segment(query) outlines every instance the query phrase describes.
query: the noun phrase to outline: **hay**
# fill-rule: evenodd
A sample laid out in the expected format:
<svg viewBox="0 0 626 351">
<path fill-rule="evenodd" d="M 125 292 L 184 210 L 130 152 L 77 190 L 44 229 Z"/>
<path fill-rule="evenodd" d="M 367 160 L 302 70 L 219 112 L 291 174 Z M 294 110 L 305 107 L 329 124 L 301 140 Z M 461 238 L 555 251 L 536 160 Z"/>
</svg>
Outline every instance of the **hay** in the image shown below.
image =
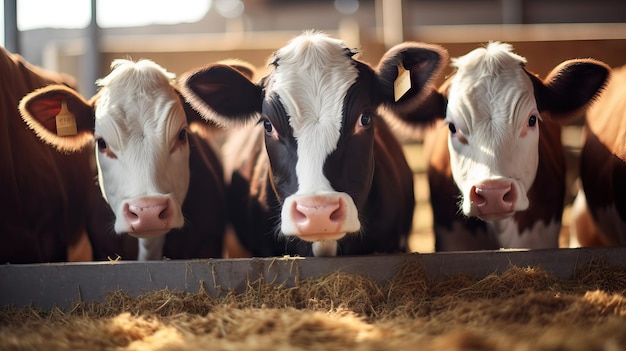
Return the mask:
<svg viewBox="0 0 626 351">
<path fill-rule="evenodd" d="M 434 350 L 620 350 L 626 349 L 626 267 L 609 267 L 601 262 L 593 261 L 576 271 L 575 279 L 565 280 L 554 277 L 538 267 L 511 267 L 503 273 L 480 278 L 458 275 L 442 280 L 430 279 L 418 264 L 409 264 L 399 267 L 397 276 L 385 284 L 379 284 L 368 277 L 337 272 L 313 279 L 299 280 L 294 288 L 260 281 L 250 282 L 246 293 L 227 292 L 219 297 L 210 296 L 203 287 L 196 293 L 162 290 L 131 297 L 120 291 L 110 294 L 103 303 L 77 302 L 71 310 L 4 307 L 0 311 L 0 350 L 83 349 L 124 350 L 302 350 L 307 349 L 342 350 L 386 350 L 392 348 Z"/>
</svg>

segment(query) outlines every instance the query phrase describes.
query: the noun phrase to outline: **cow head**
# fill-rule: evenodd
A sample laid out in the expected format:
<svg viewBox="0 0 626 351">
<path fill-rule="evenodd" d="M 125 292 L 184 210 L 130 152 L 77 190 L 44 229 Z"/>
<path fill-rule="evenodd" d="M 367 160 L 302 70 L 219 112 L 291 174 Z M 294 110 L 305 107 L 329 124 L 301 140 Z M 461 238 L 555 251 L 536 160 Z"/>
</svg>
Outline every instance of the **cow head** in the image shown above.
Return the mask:
<svg viewBox="0 0 626 351">
<path fill-rule="evenodd" d="M 465 215 L 478 217 L 486 221 L 503 219 L 528 208 L 529 204 L 527 193 L 535 178 L 538 164 L 539 129 L 543 119 L 562 121 L 577 116 L 603 87 L 609 71 L 605 65 L 593 60 L 569 60 L 556 67 L 544 81 L 528 73 L 524 67 L 526 59 L 512 52 L 510 44 L 493 42 L 452 61 L 457 73 L 449 80 L 446 121 L 450 130 L 448 144 L 453 177 L 462 194 L 460 207 Z"/>
<path fill-rule="evenodd" d="M 441 102 L 436 99 L 429 99 L 433 90 L 431 80 L 438 74 L 447 58 L 447 52 L 438 46 L 413 43 L 406 43 L 393 48 L 384 56 L 376 70 L 354 58 L 355 52 L 349 49 L 340 41 L 317 32 L 308 32 L 294 39 L 287 45 L 276 52 L 271 65 L 272 71 L 257 84 L 253 84 L 236 71 L 224 65 L 212 65 L 184 74 L 180 85 L 183 96 L 205 117 L 225 126 L 231 126 L 253 120 L 265 131 L 265 144 L 271 167 L 271 185 L 281 205 L 279 231 L 286 236 L 299 238 L 313 243 L 314 255 L 335 255 L 336 242 L 347 234 L 361 232 L 362 224 L 359 215 L 367 198 L 372 182 L 374 167 L 373 149 L 376 124 L 382 122 L 377 111 L 380 106 L 398 110 L 408 110 Z M 408 89 L 394 99 L 394 84 L 403 70 Z"/>
<path fill-rule="evenodd" d="M 110 205 L 116 217 L 114 228 L 117 233 L 126 233 L 139 238 L 153 238 L 162 245 L 163 235 L 173 228 L 180 228 L 185 224 L 181 207 L 187 192 L 189 183 L 189 165 L 188 122 L 180 95 L 172 84 L 174 76 L 150 60 L 134 62 L 126 60 L 115 60 L 112 64 L 112 73 L 96 82 L 101 87 L 99 92 L 89 103 L 73 90 L 61 85 L 53 85 L 35 91 L 23 98 L 20 104 L 20 111 L 27 124 L 45 141 L 66 152 L 77 150 L 95 141 L 99 181 L 102 193 Z M 59 125 L 62 120 L 69 121 L 70 127 Z"/>
</svg>

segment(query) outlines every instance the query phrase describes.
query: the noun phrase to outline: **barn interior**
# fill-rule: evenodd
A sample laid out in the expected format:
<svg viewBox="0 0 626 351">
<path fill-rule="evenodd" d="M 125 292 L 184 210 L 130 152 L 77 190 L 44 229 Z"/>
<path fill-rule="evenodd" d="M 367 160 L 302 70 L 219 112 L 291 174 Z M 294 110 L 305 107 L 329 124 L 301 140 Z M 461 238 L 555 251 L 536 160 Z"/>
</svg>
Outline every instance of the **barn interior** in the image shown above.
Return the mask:
<svg viewBox="0 0 626 351">
<path fill-rule="evenodd" d="M 79 91 L 88 97 L 96 93 L 95 81 L 109 72 L 110 62 L 116 58 L 151 59 L 177 74 L 210 62 L 234 58 L 242 58 L 255 65 L 262 74 L 272 53 L 290 39 L 307 29 L 317 29 L 342 39 L 350 46 L 358 49 L 362 60 L 375 64 L 388 48 L 403 41 L 419 41 L 443 45 L 449 52 L 450 57 L 458 57 L 490 41 L 508 42 L 528 60 L 527 69 L 543 77 L 555 66 L 567 59 L 593 57 L 614 67 L 623 65 L 626 51 L 626 6 L 618 0 L 584 1 L 482 0 L 473 1 L 342 0 L 294 1 L 262 0 L 248 1 L 230 0 L 201 2 L 204 13 L 191 23 L 162 24 L 150 23 L 139 26 L 103 26 L 89 19 L 100 17 L 98 1 L 71 11 L 81 11 L 86 20 L 84 28 L 42 28 L 19 30 L 18 5 L 23 6 L 24 16 L 29 12 L 27 5 L 15 0 L 5 0 L 5 48 L 22 55 L 30 62 L 55 71 L 65 72 L 77 78 Z M 432 222 L 421 137 L 414 135 L 404 139 L 407 157 L 415 173 L 417 205 L 411 242 L 411 251 L 434 252 Z M 564 128 L 563 140 L 568 152 L 569 205 L 576 192 L 577 153 L 580 147 L 580 121 Z M 561 247 L 569 247 L 568 214 L 566 209 Z M 448 67 L 441 76 L 440 81 L 453 71 Z"/>
<path fill-rule="evenodd" d="M 456 350 L 616 350 L 626 348 L 626 253 L 623 248 L 569 250 L 568 209 L 566 205 L 559 250 L 535 252 L 497 252 L 503 256 L 444 254 L 415 258 L 435 251 L 422 136 L 398 134 L 414 174 L 416 206 L 410 248 L 417 256 L 383 258 L 371 268 L 362 268 L 377 261 L 376 257 L 351 261 L 294 259 L 286 260 L 219 260 L 185 263 L 175 269 L 160 265 L 124 263 L 36 265 L 0 267 L 1 286 L 15 285 L 3 297 L 0 318 L 0 349 L 37 349 L 51 345 L 56 349 L 82 348 L 131 349 L 192 349 L 214 345 L 216 349 L 275 349 L 294 350 L 311 348 L 376 350 L 397 347 Z M 3 46 L 36 65 L 77 77 L 79 91 L 87 97 L 96 93 L 95 80 L 110 72 L 109 63 L 116 58 L 151 59 L 177 74 L 210 62 L 233 58 L 245 59 L 263 72 L 272 53 L 304 30 L 317 29 L 339 38 L 360 51 L 359 58 L 375 64 L 387 49 L 406 40 L 442 44 L 454 58 L 493 40 L 511 43 L 516 51 L 528 59 L 527 69 L 543 76 L 562 61 L 573 58 L 595 58 L 613 67 L 626 65 L 626 2 L 619 0 L 373 0 L 199 0 L 201 12 L 188 22 L 170 23 L 157 19 L 141 24 L 104 24 L 105 0 L 53 2 L 63 9 L 59 19 L 79 13 L 86 20 L 72 29 L 54 24 L 26 25 L 29 16 L 39 10 L 28 0 L 4 0 Z M 582 121 L 574 121 L 563 129 L 563 141 L 568 155 L 568 206 L 573 200 L 576 192 Z M 172 6 L 172 2 L 146 1 L 134 8 L 129 0 L 117 2 L 117 11 L 149 11 L 152 5 Z M 107 264 L 127 279 L 142 276 L 130 285 L 114 278 L 89 281 L 91 276 L 106 275 Z M 63 288 L 46 297 L 46 290 L 61 280 Z M 230 271 L 240 280 L 236 285 L 226 276 Z M 183 281 L 170 282 L 171 275 L 184 275 Z M 447 67 L 441 79 L 453 71 Z M 86 335 L 73 335 L 82 328 Z"/>
</svg>

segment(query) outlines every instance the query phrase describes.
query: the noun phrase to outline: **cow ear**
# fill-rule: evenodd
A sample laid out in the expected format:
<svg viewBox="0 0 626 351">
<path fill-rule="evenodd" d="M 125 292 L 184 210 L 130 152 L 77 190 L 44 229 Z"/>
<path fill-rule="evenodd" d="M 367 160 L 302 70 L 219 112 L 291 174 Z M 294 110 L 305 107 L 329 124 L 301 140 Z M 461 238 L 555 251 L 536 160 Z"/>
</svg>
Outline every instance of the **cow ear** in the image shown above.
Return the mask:
<svg viewBox="0 0 626 351">
<path fill-rule="evenodd" d="M 226 65 L 238 71 L 248 78 L 252 82 L 256 74 L 256 68 L 250 63 L 240 59 L 232 58 L 234 59 L 229 59 L 218 61 L 218 64 Z"/>
<path fill-rule="evenodd" d="M 535 96 L 540 113 L 548 111 L 550 117 L 559 121 L 564 122 L 581 117 L 588 106 L 599 96 L 607 82 L 611 71 L 607 65 L 594 59 L 577 59 L 566 61 L 554 68 L 543 82 L 534 75 L 527 72 L 533 83 Z"/>
<path fill-rule="evenodd" d="M 179 88 L 186 101 L 206 119 L 226 127 L 234 126 L 246 122 L 259 114 L 261 110 L 263 97 L 262 89 L 236 69 L 224 64 L 213 64 L 197 70 L 187 72 L 179 77 Z"/>
<path fill-rule="evenodd" d="M 31 92 L 21 99 L 19 106 L 20 114 L 26 123 L 41 140 L 53 146 L 61 152 L 72 152 L 80 150 L 93 139 L 94 125 L 94 111 L 92 105 L 72 89 L 64 85 L 51 85 Z"/>
<path fill-rule="evenodd" d="M 446 49 L 437 45 L 412 42 L 405 42 L 390 49 L 382 58 L 377 69 L 384 106 L 388 108 L 404 119 L 418 123 L 431 121 L 435 118 L 443 116 L 445 112 L 445 98 L 436 90 L 435 82 L 444 67 L 448 63 L 449 57 Z"/>
</svg>

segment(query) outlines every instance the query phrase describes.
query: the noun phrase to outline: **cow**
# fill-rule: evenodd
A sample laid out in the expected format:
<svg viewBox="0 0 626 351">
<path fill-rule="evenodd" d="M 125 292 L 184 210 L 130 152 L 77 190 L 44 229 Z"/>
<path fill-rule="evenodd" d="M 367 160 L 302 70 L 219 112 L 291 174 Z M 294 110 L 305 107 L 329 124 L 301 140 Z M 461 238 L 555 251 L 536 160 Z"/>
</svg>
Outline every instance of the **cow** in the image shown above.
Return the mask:
<svg viewBox="0 0 626 351">
<path fill-rule="evenodd" d="M 41 139 L 63 152 L 75 152 L 87 148 L 95 150 L 99 186 L 103 197 L 109 205 L 108 210 L 100 208 L 101 224 L 111 230 L 104 237 L 96 238 L 99 244 L 94 246 L 95 258 L 115 257 L 115 249 L 106 246 L 114 235 L 126 233 L 138 239 L 137 260 L 155 260 L 163 258 L 190 258 L 221 257 L 226 218 L 226 208 L 223 172 L 219 156 L 205 129 L 206 124 L 193 109 L 186 105 L 175 86 L 175 76 L 151 60 L 134 61 L 118 59 L 112 62 L 110 74 L 98 80 L 99 92 L 88 101 L 74 90 L 62 85 L 50 85 L 31 92 L 20 101 L 20 110 L 25 121 Z"/>
<path fill-rule="evenodd" d="M 405 252 L 414 210 L 413 175 L 405 159 L 401 146 L 381 116 L 381 110 L 424 112 L 424 120 L 443 112 L 444 101 L 437 94 L 433 82 L 447 61 L 447 51 L 440 46 L 417 43 L 403 43 L 386 52 L 376 69 L 355 58 L 356 51 L 348 48 L 343 42 L 319 31 L 307 31 L 296 37 L 274 54 L 269 65 L 269 73 L 256 84 L 226 65 L 208 65 L 181 75 L 178 84 L 185 99 L 206 118 L 235 131 L 227 140 L 226 150 L 235 150 L 236 160 L 224 150 L 225 170 L 233 170 L 227 178 L 229 210 L 238 239 L 252 256 L 278 256 L 282 255 L 325 256 Z"/>
<path fill-rule="evenodd" d="M 613 69 L 608 85 L 603 93 L 587 112 L 583 131 L 584 141 L 580 155 L 580 178 L 582 186 L 572 207 L 572 233 L 580 246 L 601 246 L 626 245 L 626 65 Z"/>
<path fill-rule="evenodd" d="M 0 263 L 33 263 L 75 261 L 88 261 L 92 259 L 91 245 L 87 231 L 89 214 L 94 200 L 90 190 L 93 185 L 93 170 L 89 162 L 90 156 L 86 151 L 69 155 L 59 153 L 53 148 L 40 142 L 34 134 L 29 131 L 20 116 L 18 106 L 20 99 L 32 90 L 54 83 L 76 86 L 76 80 L 68 75 L 50 71 L 31 64 L 22 57 L 0 46 L 0 109 Z"/>
<path fill-rule="evenodd" d="M 439 89 L 447 101 L 445 116 L 425 139 L 428 160 L 427 171 L 433 215 L 436 251 L 475 250 L 510 248 L 557 248 L 565 195 L 565 161 L 561 138 L 561 125 L 581 117 L 587 107 L 600 93 L 611 71 L 605 64 L 593 59 L 575 59 L 562 62 L 543 80 L 525 68 L 526 59 L 513 51 L 509 43 L 491 42 L 451 61 L 455 71 Z M 410 114 L 398 116 L 406 122 L 411 122 L 412 118 Z"/>
</svg>

